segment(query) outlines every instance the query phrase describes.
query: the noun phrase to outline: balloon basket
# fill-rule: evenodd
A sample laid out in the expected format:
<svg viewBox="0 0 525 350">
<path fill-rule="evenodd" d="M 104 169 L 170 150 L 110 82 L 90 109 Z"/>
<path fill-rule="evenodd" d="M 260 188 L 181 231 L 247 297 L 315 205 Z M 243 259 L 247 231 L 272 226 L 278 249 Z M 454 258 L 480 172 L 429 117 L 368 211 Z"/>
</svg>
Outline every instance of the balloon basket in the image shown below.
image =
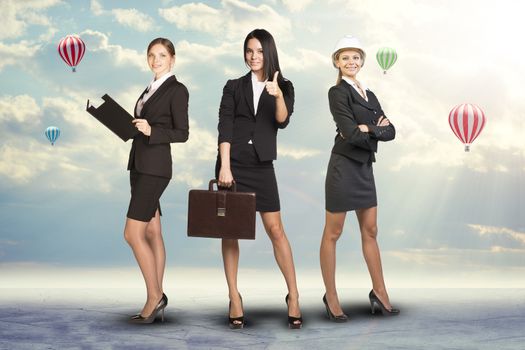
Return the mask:
<svg viewBox="0 0 525 350">
<path fill-rule="evenodd" d="M 465 145 L 465 152 L 469 152 L 470 150 L 470 145 Z"/>
<path fill-rule="evenodd" d="M 385 76 L 387 73 L 387 71 L 385 69 L 383 73 Z"/>
<path fill-rule="evenodd" d="M 76 72 L 76 68 L 74 66 L 72 69 L 73 74 L 74 73 Z"/>
</svg>

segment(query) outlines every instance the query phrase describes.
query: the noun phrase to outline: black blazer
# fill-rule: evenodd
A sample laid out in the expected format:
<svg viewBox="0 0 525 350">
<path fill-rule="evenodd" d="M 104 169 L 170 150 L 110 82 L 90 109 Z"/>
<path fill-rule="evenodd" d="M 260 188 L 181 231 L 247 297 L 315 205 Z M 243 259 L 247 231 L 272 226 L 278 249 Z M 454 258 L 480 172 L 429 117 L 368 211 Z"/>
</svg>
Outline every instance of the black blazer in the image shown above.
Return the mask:
<svg viewBox="0 0 525 350">
<path fill-rule="evenodd" d="M 338 85 L 331 87 L 328 94 L 330 110 L 337 126 L 337 133 L 332 151 L 332 153 L 337 153 L 362 163 L 374 162 L 378 141 L 389 141 L 395 139 L 395 129 L 393 125 L 385 126 L 380 127 L 376 125 L 380 116 L 385 116 L 376 95 L 367 89 L 368 102 L 348 83 L 342 79 Z M 366 133 L 360 131 L 357 124 L 366 124 L 370 131 Z"/>
<path fill-rule="evenodd" d="M 251 72 L 242 77 L 232 80 L 228 80 L 224 88 L 220 105 L 218 131 L 219 131 L 218 144 L 225 142 L 231 143 L 230 158 L 243 162 L 243 150 L 247 147 L 251 147 L 248 143 L 251 138 L 260 162 L 275 160 L 277 156 L 276 138 L 278 128 L 284 128 L 288 125 L 290 116 L 293 112 L 294 98 L 294 91 L 292 83 L 285 79 L 280 87 L 283 92 L 284 99 L 288 114 L 286 120 L 282 123 L 277 122 L 275 118 L 275 98 L 264 89 L 259 100 L 257 114 L 254 114 L 253 97 L 253 91 L 251 79 Z"/>
<path fill-rule="evenodd" d="M 135 107 L 135 118 L 145 118 L 151 126 L 151 134 L 149 137 L 141 133 L 134 137 L 129 157 L 128 166 L 128 171 L 134 167 L 138 172 L 168 178 L 172 178 L 172 163 L 170 142 L 186 142 L 189 134 L 188 115 L 188 102 L 189 96 L 187 88 L 173 76 L 163 83 L 144 104 L 140 116 L 136 114 L 136 104 Z M 138 99 L 142 98 L 146 91 L 144 91 Z"/>
</svg>

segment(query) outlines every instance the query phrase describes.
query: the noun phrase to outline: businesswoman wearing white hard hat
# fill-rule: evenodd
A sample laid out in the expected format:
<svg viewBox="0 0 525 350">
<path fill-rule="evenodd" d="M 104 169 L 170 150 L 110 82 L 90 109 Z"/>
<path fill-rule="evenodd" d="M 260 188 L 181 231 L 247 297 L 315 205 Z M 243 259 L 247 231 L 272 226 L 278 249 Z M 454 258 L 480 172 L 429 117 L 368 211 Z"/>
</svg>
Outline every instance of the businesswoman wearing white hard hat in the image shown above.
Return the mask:
<svg viewBox="0 0 525 350">
<path fill-rule="evenodd" d="M 383 276 L 379 248 L 377 242 L 377 199 L 372 164 L 375 160 L 378 141 L 389 141 L 395 138 L 395 128 L 385 116 L 377 98 L 362 82 L 358 81 L 357 76 L 365 61 L 366 54 L 358 38 L 346 36 L 339 40 L 332 54 L 333 66 L 338 69 L 338 76 L 336 85 L 330 88 L 328 95 L 330 110 L 337 127 L 337 133 L 328 166 L 325 185 L 326 219 L 320 250 L 321 269 L 326 290 L 323 300 L 329 318 L 336 322 L 345 322 L 349 319 L 340 306 L 335 283 L 336 251 L 336 243 L 342 232 L 347 211 L 355 211 L 360 226 L 363 252 L 371 278 L 373 288 L 369 294 L 372 312 L 377 308 L 385 315 L 398 315 L 400 310 L 391 307 Z"/>
</svg>

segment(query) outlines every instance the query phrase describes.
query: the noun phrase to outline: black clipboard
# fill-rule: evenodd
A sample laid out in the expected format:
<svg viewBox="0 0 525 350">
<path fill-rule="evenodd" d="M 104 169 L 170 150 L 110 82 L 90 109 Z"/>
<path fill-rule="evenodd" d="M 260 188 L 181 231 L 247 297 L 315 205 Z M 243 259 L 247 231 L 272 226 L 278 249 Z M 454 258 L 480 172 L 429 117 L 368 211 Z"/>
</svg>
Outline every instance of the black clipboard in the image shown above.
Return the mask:
<svg viewBox="0 0 525 350">
<path fill-rule="evenodd" d="M 101 98 L 105 101 L 97 108 L 91 105 L 88 98 L 87 102 L 86 111 L 98 120 L 119 137 L 125 142 L 140 133 L 139 132 L 132 122 L 134 118 L 122 107 L 108 95 L 104 94 Z"/>
</svg>

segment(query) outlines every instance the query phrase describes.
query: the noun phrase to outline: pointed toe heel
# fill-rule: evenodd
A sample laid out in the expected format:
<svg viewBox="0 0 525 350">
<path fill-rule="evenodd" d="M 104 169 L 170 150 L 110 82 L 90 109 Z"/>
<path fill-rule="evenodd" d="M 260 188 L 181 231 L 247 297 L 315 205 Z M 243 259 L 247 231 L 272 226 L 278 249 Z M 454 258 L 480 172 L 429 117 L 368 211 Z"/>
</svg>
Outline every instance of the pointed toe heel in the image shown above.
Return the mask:
<svg viewBox="0 0 525 350">
<path fill-rule="evenodd" d="M 395 316 L 399 315 L 400 311 L 401 310 L 392 307 L 391 309 L 387 309 L 381 301 L 377 296 L 373 290 L 371 290 L 369 294 L 369 298 L 371 306 L 371 314 L 375 314 L 376 309 L 380 310 L 383 316 Z"/>
<path fill-rule="evenodd" d="M 326 309 L 327 314 L 330 320 L 337 323 L 342 323 L 347 322 L 349 318 L 348 317 L 347 315 L 343 313 L 339 315 L 334 315 L 330 309 L 326 298 L 326 294 L 325 294 L 322 299 Z"/>
<path fill-rule="evenodd" d="M 164 322 L 164 310 L 167 305 L 167 298 L 165 294 L 164 293 L 161 299 L 158 303 L 157 305 L 150 315 L 146 317 L 141 315 L 140 313 L 131 317 L 129 321 L 130 323 L 139 324 L 150 324 L 154 322 L 159 312 L 161 312 L 161 322 Z"/>
</svg>

